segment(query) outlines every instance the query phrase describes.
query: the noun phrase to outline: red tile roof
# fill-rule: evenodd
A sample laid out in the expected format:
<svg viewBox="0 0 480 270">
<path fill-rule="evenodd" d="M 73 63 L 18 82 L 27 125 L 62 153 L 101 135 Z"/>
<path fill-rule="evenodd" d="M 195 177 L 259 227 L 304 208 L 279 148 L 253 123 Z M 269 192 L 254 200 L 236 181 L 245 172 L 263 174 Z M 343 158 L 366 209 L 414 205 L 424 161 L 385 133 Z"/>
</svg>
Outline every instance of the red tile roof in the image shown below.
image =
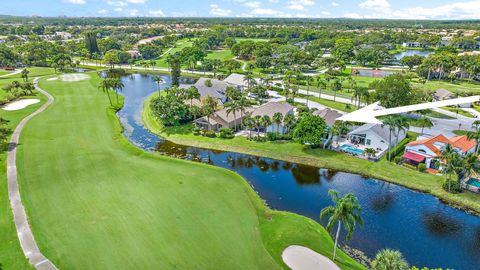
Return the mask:
<svg viewBox="0 0 480 270">
<path fill-rule="evenodd" d="M 410 151 L 407 151 L 402 157 L 406 159 L 408 159 L 414 161 L 418 163 L 423 162 L 426 158 L 425 156 L 418 154 L 415 153 Z"/>
<path fill-rule="evenodd" d="M 453 138 L 449 139 L 443 135 L 440 134 L 431 138 L 414 141 L 407 144 L 407 146 L 411 146 L 424 145 L 432 151 L 438 155 L 441 155 L 441 150 L 434 145 L 437 141 L 445 144 L 449 144 L 453 147 L 460 149 L 464 153 L 466 152 L 476 145 L 476 142 L 468 139 L 466 135 L 451 137 Z"/>
</svg>

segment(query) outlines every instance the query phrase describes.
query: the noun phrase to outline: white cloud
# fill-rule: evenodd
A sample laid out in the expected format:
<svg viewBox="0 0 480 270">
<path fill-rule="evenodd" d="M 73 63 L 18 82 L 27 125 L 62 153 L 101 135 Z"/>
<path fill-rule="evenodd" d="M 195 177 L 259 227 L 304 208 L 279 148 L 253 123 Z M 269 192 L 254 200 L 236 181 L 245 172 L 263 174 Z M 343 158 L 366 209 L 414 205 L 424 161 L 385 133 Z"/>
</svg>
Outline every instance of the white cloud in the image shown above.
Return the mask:
<svg viewBox="0 0 480 270">
<path fill-rule="evenodd" d="M 390 3 L 386 0 L 368 0 L 359 4 L 360 7 L 365 9 L 376 10 L 386 9 L 390 8 Z"/>
<path fill-rule="evenodd" d="M 231 10 L 223 9 L 219 7 L 219 6 L 215 4 L 211 4 L 210 7 L 211 9 L 209 13 L 212 15 L 216 16 L 220 16 L 224 17 L 225 16 L 229 16 L 232 12 Z"/>
<path fill-rule="evenodd" d="M 122 12 L 123 10 L 123 8 L 119 7 L 118 7 L 113 10 L 117 12 Z"/>
<path fill-rule="evenodd" d="M 108 10 L 104 9 L 100 9 L 102 10 L 98 10 L 97 13 L 103 15 L 107 14 L 108 12 Z"/>
<path fill-rule="evenodd" d="M 257 9 L 252 10 L 251 13 L 252 15 L 269 16 L 282 16 L 284 13 L 281 11 L 276 10 L 272 9 L 257 8 Z"/>
<path fill-rule="evenodd" d="M 86 3 L 86 0 L 64 0 L 64 2 L 72 4 L 82 5 Z"/>
<path fill-rule="evenodd" d="M 124 0 L 127 2 L 133 4 L 143 4 L 148 0 Z"/>
<path fill-rule="evenodd" d="M 124 7 L 128 5 L 126 2 L 120 1 L 107 1 L 107 4 L 112 6 L 119 7 Z"/>
<path fill-rule="evenodd" d="M 150 12 L 149 10 L 149 15 L 157 17 L 161 17 L 165 16 L 164 12 L 161 10 L 151 10 Z"/>
<path fill-rule="evenodd" d="M 244 5 L 251 8 L 256 8 L 260 7 L 261 3 L 262 2 L 254 1 L 248 1 L 250 2 L 245 2 Z"/>
<path fill-rule="evenodd" d="M 128 12 L 129 16 L 135 17 L 139 15 L 139 11 L 136 9 L 130 9 Z"/>
<path fill-rule="evenodd" d="M 315 1 L 313 0 L 290 0 L 289 3 L 286 8 L 288 9 L 295 10 L 304 10 L 305 8 L 305 6 L 310 6 L 315 5 Z"/>
<path fill-rule="evenodd" d="M 347 18 L 351 18 L 356 19 L 363 18 L 360 14 L 356 13 L 346 13 L 342 15 L 342 17 Z"/>
<path fill-rule="evenodd" d="M 329 13 L 331 12 L 326 11 L 321 11 L 321 14 L 326 16 L 331 14 Z"/>
<path fill-rule="evenodd" d="M 332 2 L 331 5 L 334 6 L 339 6 L 339 3 L 335 2 Z"/>
</svg>

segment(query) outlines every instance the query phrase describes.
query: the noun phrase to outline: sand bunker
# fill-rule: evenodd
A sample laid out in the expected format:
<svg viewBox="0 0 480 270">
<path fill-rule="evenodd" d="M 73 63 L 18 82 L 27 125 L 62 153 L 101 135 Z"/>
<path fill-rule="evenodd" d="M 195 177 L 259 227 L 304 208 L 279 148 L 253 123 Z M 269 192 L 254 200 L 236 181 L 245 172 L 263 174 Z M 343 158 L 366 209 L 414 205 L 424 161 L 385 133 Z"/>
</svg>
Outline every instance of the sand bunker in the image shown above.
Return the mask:
<svg viewBox="0 0 480 270">
<path fill-rule="evenodd" d="M 13 111 L 23 109 L 30 105 L 35 104 L 40 102 L 40 100 L 38 99 L 22 99 L 8 104 L 3 107 L 2 109 L 6 111 Z"/>
<path fill-rule="evenodd" d="M 55 77 L 47 79 L 47 81 L 53 81 L 58 80 L 58 77 Z"/>
<path fill-rule="evenodd" d="M 77 74 L 65 74 L 60 76 L 60 79 L 65 82 L 74 82 L 79 81 L 86 80 L 90 78 L 90 76 L 85 74 L 81 74 L 75 73 Z"/>
<path fill-rule="evenodd" d="M 308 248 L 301 246 L 293 245 L 288 247 L 283 251 L 282 256 L 283 261 L 293 270 L 308 270 L 312 269 L 333 270 L 340 270 L 340 268 L 332 261 L 328 258 Z"/>
</svg>

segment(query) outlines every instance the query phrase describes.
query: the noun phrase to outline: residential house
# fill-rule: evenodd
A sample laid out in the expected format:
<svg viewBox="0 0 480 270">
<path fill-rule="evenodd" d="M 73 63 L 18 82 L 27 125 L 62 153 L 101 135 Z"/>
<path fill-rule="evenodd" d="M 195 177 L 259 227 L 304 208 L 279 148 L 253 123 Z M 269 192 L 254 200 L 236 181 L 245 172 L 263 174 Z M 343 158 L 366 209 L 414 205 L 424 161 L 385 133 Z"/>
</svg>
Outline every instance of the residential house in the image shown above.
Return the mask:
<svg viewBox="0 0 480 270">
<path fill-rule="evenodd" d="M 226 78 L 222 81 L 224 82 L 243 91 L 244 90 L 248 88 L 248 84 L 246 80 L 244 75 L 235 73 L 232 73 Z M 259 79 L 257 78 L 256 77 L 255 81 L 258 85 L 259 82 Z"/>
<path fill-rule="evenodd" d="M 200 78 L 194 85 L 198 89 L 201 98 L 209 96 L 214 98 L 218 100 L 218 101 L 222 106 L 226 101 L 226 95 L 225 95 L 227 87 L 230 85 L 225 82 L 217 79 Z M 183 88 L 188 88 L 192 86 L 188 84 L 182 84 L 178 87 Z"/>
<path fill-rule="evenodd" d="M 404 47 L 409 48 L 425 48 L 429 47 L 429 45 L 425 43 L 417 42 L 405 42 L 401 45 Z"/>
<path fill-rule="evenodd" d="M 466 135 L 452 137 L 450 139 L 441 134 L 440 134 L 433 137 L 421 138 L 415 141 L 408 143 L 405 148 L 405 153 L 403 156 L 404 161 L 415 166 L 421 163 L 425 163 L 426 168 L 438 169 L 439 164 L 433 161 L 438 157 L 442 155 L 442 151 L 448 144 L 452 146 L 454 150 L 458 152 L 460 155 L 464 155 L 475 152 L 476 142 L 468 139 Z"/>
<path fill-rule="evenodd" d="M 335 110 L 328 108 L 324 108 L 326 109 L 314 111 L 313 114 L 314 115 L 318 116 L 324 119 L 326 124 L 330 127 L 334 125 L 338 118 L 342 116 L 343 115 L 339 112 Z"/>
<path fill-rule="evenodd" d="M 406 133 L 404 130 L 400 130 L 397 138 L 397 130 L 391 132 L 391 138 L 390 135 L 390 126 L 386 125 L 376 124 L 365 124 L 355 129 L 348 133 L 348 141 L 359 148 L 372 148 L 378 152 L 378 156 L 382 155 L 384 151 L 388 149 L 390 138 L 392 147 L 402 140 L 406 138 Z"/>
<path fill-rule="evenodd" d="M 209 130 L 218 131 L 222 128 L 229 128 L 234 129 L 240 126 L 242 122 L 246 115 L 248 115 L 251 110 L 252 109 L 248 109 L 242 114 L 240 110 L 238 110 L 234 113 L 232 112 L 228 113 L 228 108 L 224 108 L 224 109 L 217 111 L 209 117 L 205 116 L 197 119 L 193 122 L 198 126 L 205 129 Z"/>
<path fill-rule="evenodd" d="M 454 97 L 454 94 L 451 92 L 445 89 L 437 89 L 433 94 L 433 96 L 432 96 L 435 101 L 440 101 L 450 99 Z"/>
<path fill-rule="evenodd" d="M 272 102 L 268 102 L 254 109 L 251 114 L 252 117 L 259 116 L 268 116 L 272 119 L 275 114 L 280 112 L 284 117 L 289 114 L 294 114 L 294 107 L 288 103 Z M 288 132 L 287 128 L 283 124 L 279 124 L 273 123 L 273 119 L 272 124 L 268 126 L 264 132 L 277 132 L 277 131 L 284 134 Z"/>
</svg>

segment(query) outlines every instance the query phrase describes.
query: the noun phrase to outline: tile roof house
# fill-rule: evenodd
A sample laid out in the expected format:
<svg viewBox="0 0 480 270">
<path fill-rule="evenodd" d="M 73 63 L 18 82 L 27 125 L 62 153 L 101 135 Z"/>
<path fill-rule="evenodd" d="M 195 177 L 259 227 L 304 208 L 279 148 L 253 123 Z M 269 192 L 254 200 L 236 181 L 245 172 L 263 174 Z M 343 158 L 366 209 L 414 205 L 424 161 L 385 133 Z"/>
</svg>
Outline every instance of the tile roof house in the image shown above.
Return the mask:
<svg viewBox="0 0 480 270">
<path fill-rule="evenodd" d="M 386 125 L 374 124 L 365 124 L 355 129 L 348 133 L 348 138 L 350 142 L 356 145 L 361 145 L 367 148 L 372 148 L 378 151 L 382 152 L 388 149 L 389 145 L 390 133 L 390 126 Z M 399 134 L 397 139 L 396 131 L 391 133 L 391 146 L 394 146 L 398 142 L 402 141 L 406 137 L 406 133 L 404 130 L 400 130 Z"/>
<path fill-rule="evenodd" d="M 233 73 L 223 80 L 223 82 L 227 83 L 242 90 L 246 88 L 247 88 L 248 85 L 245 79 L 245 76 L 241 74 Z M 259 83 L 259 79 L 255 79 L 256 82 Z"/>
<path fill-rule="evenodd" d="M 226 99 L 226 94 L 225 96 L 226 88 L 230 85 L 223 81 L 215 79 L 201 78 L 193 85 L 198 89 L 199 92 L 201 97 L 205 97 L 209 96 L 218 99 L 218 100 L 221 104 L 225 103 Z M 183 88 L 188 88 L 192 86 L 187 84 L 186 84 L 182 84 L 178 87 Z M 211 85 L 211 86 L 208 85 L 210 84 L 206 81 L 210 81 Z"/>
<path fill-rule="evenodd" d="M 281 113 L 284 117 L 289 114 L 294 114 L 294 107 L 288 103 L 272 102 L 268 102 L 254 109 L 251 114 L 252 117 L 259 116 L 269 116 L 271 119 L 277 113 Z M 271 125 L 266 128 L 265 132 L 275 132 L 286 133 L 289 131 L 281 124 L 272 123 Z"/>
<path fill-rule="evenodd" d="M 414 141 L 407 144 L 405 148 L 405 153 L 403 157 L 406 161 L 415 165 L 425 162 L 427 168 L 433 167 L 432 160 L 441 155 L 442 150 L 449 144 L 456 150 L 459 154 L 464 155 L 475 152 L 476 142 L 468 139 L 466 135 L 452 137 L 450 139 L 441 134 L 440 134 L 430 138 L 425 138 Z"/>
<path fill-rule="evenodd" d="M 313 115 L 319 116 L 323 118 L 328 126 L 333 126 L 338 118 L 342 116 L 342 114 L 335 110 L 333 110 L 329 108 L 325 108 L 325 109 L 313 112 Z"/>
<path fill-rule="evenodd" d="M 217 111 L 209 117 L 204 116 L 204 117 L 199 118 L 194 121 L 199 127 L 204 128 L 208 130 L 218 131 L 222 128 L 229 128 L 234 129 L 239 126 L 240 126 L 244 118 L 251 112 L 250 108 L 245 111 L 242 116 L 241 110 L 237 110 L 234 116 L 233 112 L 228 113 L 228 108 L 224 108 L 224 109 Z"/>
<path fill-rule="evenodd" d="M 454 97 L 453 93 L 445 89 L 437 89 L 433 94 L 433 98 L 435 101 L 439 101 L 453 98 Z"/>
</svg>

